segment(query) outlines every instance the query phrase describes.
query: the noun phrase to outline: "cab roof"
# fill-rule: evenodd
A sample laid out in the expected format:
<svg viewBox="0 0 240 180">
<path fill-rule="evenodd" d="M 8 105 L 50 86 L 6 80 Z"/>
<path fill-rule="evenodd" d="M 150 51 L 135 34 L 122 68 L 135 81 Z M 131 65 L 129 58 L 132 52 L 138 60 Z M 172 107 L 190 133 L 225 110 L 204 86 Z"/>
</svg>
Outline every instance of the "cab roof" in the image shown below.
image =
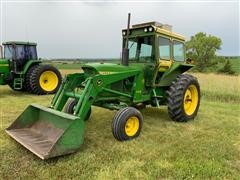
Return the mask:
<svg viewBox="0 0 240 180">
<path fill-rule="evenodd" d="M 132 25 L 132 28 L 130 28 L 131 30 L 144 28 L 147 27 L 151 27 L 149 26 L 153 27 L 155 32 L 158 33 L 172 37 L 176 38 L 180 40 L 185 41 L 185 37 L 179 34 L 172 31 L 172 26 L 168 24 L 164 24 L 154 21 L 150 22 L 149 22 L 138 24 Z M 124 30 L 126 30 L 125 28 Z"/>
<path fill-rule="evenodd" d="M 6 41 L 8 42 L 4 42 L 3 45 L 13 45 L 11 44 L 20 45 L 30 45 L 35 46 L 38 44 L 34 42 L 17 41 Z"/>
</svg>

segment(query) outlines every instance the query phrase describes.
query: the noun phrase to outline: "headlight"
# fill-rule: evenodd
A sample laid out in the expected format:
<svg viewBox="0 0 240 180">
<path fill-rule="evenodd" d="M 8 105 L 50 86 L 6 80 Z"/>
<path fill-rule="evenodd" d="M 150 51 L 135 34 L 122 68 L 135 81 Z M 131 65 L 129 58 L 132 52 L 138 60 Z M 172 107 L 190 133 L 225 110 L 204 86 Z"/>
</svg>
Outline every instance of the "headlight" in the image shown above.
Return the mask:
<svg viewBox="0 0 240 180">
<path fill-rule="evenodd" d="M 148 29 L 146 28 L 144 28 L 144 32 L 148 32 Z"/>
<path fill-rule="evenodd" d="M 148 29 L 151 33 L 153 31 L 153 27 L 149 27 Z"/>
<path fill-rule="evenodd" d="M 123 31 L 122 34 L 124 36 L 127 34 L 126 31 Z"/>
</svg>

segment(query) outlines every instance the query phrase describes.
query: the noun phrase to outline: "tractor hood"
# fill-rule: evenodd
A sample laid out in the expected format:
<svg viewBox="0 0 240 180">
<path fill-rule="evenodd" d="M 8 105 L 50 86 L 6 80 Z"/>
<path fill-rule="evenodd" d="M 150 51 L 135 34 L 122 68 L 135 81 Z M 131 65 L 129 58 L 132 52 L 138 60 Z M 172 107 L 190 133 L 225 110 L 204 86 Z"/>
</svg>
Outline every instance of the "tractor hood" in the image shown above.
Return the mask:
<svg viewBox="0 0 240 180">
<path fill-rule="evenodd" d="M 138 71 L 142 71 L 142 67 L 138 66 L 124 66 L 119 64 L 109 63 L 88 63 L 84 65 L 83 64 L 82 68 L 86 73 L 90 71 L 95 74 L 105 74 L 103 75 L 111 74 L 127 72 Z M 92 72 L 93 71 L 95 72 Z"/>
</svg>

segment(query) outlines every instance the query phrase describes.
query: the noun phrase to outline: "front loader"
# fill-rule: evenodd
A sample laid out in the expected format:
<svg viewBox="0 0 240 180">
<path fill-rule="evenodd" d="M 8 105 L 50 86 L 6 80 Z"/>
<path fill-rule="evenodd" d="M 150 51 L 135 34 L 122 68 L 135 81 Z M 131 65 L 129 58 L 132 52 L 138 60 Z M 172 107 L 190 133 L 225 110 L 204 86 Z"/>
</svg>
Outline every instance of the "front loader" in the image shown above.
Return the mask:
<svg viewBox="0 0 240 180">
<path fill-rule="evenodd" d="M 128 28 L 123 30 L 123 52 L 121 64 L 103 63 L 88 63 L 82 66 L 83 72 L 71 74 L 65 77 L 61 86 L 53 98 L 49 108 L 34 104 L 30 105 L 13 123 L 6 131 L 9 135 L 36 155 L 42 159 L 46 159 L 74 152 L 78 150 L 83 143 L 85 127 L 85 122 L 89 117 L 91 113 L 91 106 L 97 106 L 112 110 L 117 110 L 112 122 L 112 131 L 113 135 L 117 140 L 122 141 L 133 139 L 139 136 L 143 123 L 143 117 L 139 109 L 150 105 L 158 108 L 162 105 L 167 105 L 170 118 L 175 121 L 184 122 L 194 118 L 197 114 L 200 101 L 200 88 L 197 79 L 190 74 L 182 74 L 194 66 L 186 62 L 185 54 L 184 37 L 172 32 L 169 25 L 153 22 L 129 26 L 130 20 L 129 14 Z"/>
<path fill-rule="evenodd" d="M 18 91 L 26 91 L 31 93 L 40 95 L 45 94 L 52 94 L 56 92 L 60 86 L 62 78 L 60 73 L 55 67 L 46 64 L 42 64 L 43 61 L 38 59 L 37 54 L 36 43 L 30 42 L 9 41 L 2 44 L 4 48 L 1 47 L 0 66 L 0 85 L 9 85 L 13 90 Z M 4 58 L 1 57 L 4 55 Z"/>
</svg>

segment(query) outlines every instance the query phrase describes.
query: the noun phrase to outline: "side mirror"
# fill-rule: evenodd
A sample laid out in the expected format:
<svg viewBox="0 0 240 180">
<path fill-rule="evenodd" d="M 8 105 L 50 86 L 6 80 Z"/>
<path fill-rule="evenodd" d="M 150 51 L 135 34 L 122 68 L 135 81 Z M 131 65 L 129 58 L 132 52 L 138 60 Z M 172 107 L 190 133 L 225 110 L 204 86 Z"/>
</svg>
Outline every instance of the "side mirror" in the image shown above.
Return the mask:
<svg viewBox="0 0 240 180">
<path fill-rule="evenodd" d="M 3 48 L 1 44 L 0 47 L 0 58 L 3 58 Z"/>
<path fill-rule="evenodd" d="M 186 61 L 187 64 L 194 64 L 194 60 L 190 59 L 192 58 L 187 58 Z"/>
</svg>

